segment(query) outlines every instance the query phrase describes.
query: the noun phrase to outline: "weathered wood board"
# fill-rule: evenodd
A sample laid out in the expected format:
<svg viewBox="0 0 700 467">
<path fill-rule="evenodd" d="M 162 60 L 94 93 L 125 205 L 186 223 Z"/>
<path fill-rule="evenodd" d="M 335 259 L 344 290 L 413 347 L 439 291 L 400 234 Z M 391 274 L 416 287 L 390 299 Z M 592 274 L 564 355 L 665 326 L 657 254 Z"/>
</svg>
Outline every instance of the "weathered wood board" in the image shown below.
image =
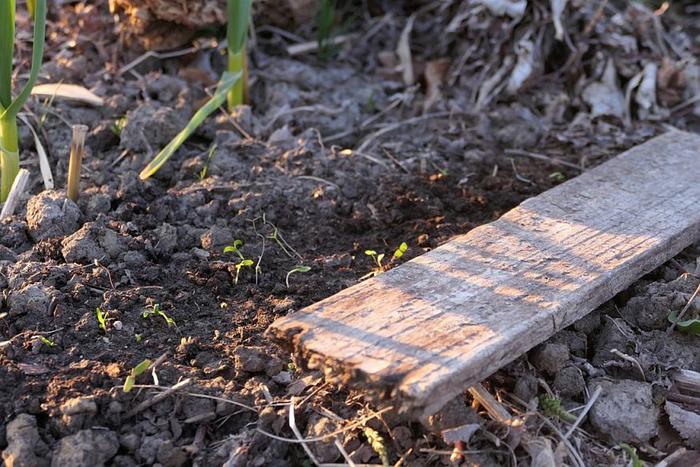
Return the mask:
<svg viewBox="0 0 700 467">
<path fill-rule="evenodd" d="M 481 226 L 411 261 L 274 322 L 268 331 L 277 339 L 291 344 L 298 355 L 312 368 L 322 368 L 347 383 L 357 384 L 392 398 L 404 410 L 426 414 L 436 411 L 447 401 L 598 306 L 700 238 L 700 135 L 673 131 L 653 139 L 557 187 L 528 200 L 493 223 Z"/>
</svg>

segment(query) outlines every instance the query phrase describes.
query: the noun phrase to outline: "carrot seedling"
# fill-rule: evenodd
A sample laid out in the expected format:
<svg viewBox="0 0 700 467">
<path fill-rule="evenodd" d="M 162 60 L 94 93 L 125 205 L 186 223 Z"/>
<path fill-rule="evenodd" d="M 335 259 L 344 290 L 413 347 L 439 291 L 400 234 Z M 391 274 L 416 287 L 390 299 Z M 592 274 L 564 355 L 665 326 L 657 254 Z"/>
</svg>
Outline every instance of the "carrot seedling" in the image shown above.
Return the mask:
<svg viewBox="0 0 700 467">
<path fill-rule="evenodd" d="M 98 321 L 99 329 L 104 333 L 108 332 L 107 331 L 107 321 L 106 323 L 107 317 L 107 313 L 104 313 L 100 307 L 96 307 L 96 316 Z"/>
<path fill-rule="evenodd" d="M 15 18 L 16 4 L 15 0 L 1 0 L 0 5 L 0 173 L 0 203 L 6 200 L 13 182 L 19 171 L 19 154 L 17 116 L 20 110 L 30 95 L 33 86 L 37 79 L 41 65 L 45 40 L 46 9 L 47 0 L 35 0 L 34 5 L 34 38 L 33 42 L 31 66 L 28 80 L 18 95 L 13 100 L 12 93 L 13 58 L 15 33 Z"/>
<path fill-rule="evenodd" d="M 406 242 L 402 242 L 398 248 L 394 252 L 390 261 L 387 265 L 382 264 L 385 257 L 385 253 L 378 253 L 374 250 L 365 250 L 365 255 L 369 256 L 375 261 L 375 268 L 367 274 L 361 277 L 360 280 L 376 276 L 388 270 L 392 264 L 403 256 L 408 249 L 408 246 Z"/>
</svg>

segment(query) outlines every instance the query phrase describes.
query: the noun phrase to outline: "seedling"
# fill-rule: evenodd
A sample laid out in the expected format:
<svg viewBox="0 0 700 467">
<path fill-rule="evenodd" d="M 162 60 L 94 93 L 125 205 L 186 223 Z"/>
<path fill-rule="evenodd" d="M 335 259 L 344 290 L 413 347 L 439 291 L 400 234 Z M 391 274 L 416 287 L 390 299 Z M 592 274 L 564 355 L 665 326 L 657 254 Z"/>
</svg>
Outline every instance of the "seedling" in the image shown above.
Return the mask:
<svg viewBox="0 0 700 467">
<path fill-rule="evenodd" d="M 127 116 L 125 115 L 118 119 L 110 126 L 110 130 L 118 137 L 122 135 L 121 134 L 128 122 Z"/>
<path fill-rule="evenodd" d="M 289 288 L 290 287 L 289 282 L 289 278 L 291 274 L 296 273 L 305 273 L 310 271 L 312 269 L 308 266 L 300 265 L 298 265 L 287 273 L 285 281 L 286 283 L 287 288 Z"/>
<path fill-rule="evenodd" d="M 576 421 L 576 417 L 562 407 L 559 399 L 549 395 L 544 394 L 539 397 L 539 404 L 542 410 L 546 415 L 555 416 L 566 422 L 572 423 Z"/>
<path fill-rule="evenodd" d="M 234 280 L 234 284 L 237 284 L 238 282 L 239 277 L 241 269 L 245 267 L 249 267 L 254 265 L 254 261 L 249 259 L 245 259 L 235 265 L 236 273 Z"/>
<path fill-rule="evenodd" d="M 126 394 L 132 389 L 135 384 L 136 378 L 137 377 L 147 371 L 150 366 L 152 362 L 148 359 L 145 359 L 135 367 L 131 371 L 124 383 L 123 390 Z"/>
<path fill-rule="evenodd" d="M 230 245 L 226 246 L 223 250 L 224 253 L 234 253 L 238 255 L 240 259 L 245 260 L 245 258 L 240 250 L 244 244 L 242 240 L 238 239 L 237 239 Z"/>
<path fill-rule="evenodd" d="M 198 175 L 200 181 L 204 180 L 208 174 L 208 169 L 211 162 L 215 153 L 217 146 L 216 144 L 212 144 L 208 152 L 207 158 L 203 166 Z"/>
<path fill-rule="evenodd" d="M 336 16 L 336 0 L 322 0 L 316 20 L 317 30 L 317 38 L 319 54 L 322 60 L 327 60 L 331 55 L 333 51 L 331 45 L 330 39 L 334 28 Z"/>
<path fill-rule="evenodd" d="M 49 339 L 43 336 L 34 336 L 45 345 L 50 348 L 52 348 L 56 346 L 56 343 L 55 343 Z"/>
<path fill-rule="evenodd" d="M 246 103 L 248 96 L 248 83 L 247 56 L 245 48 L 251 14 L 252 0 L 228 0 L 227 7 L 228 22 L 227 27 L 228 65 L 228 72 L 239 75 L 241 78 L 229 89 L 227 97 L 228 104 L 228 108 L 230 112 L 237 106 Z"/>
<path fill-rule="evenodd" d="M 389 454 L 384 440 L 380 434 L 375 430 L 369 427 L 365 426 L 363 429 L 363 433 L 372 448 L 382 461 L 382 465 L 387 467 L 390 465 L 389 458 Z"/>
<path fill-rule="evenodd" d="M 292 258 L 295 256 L 302 260 L 303 260 L 302 256 L 291 247 L 282 236 L 279 230 L 276 225 L 266 220 L 265 214 L 263 214 L 262 219 L 264 224 L 270 226 L 272 233 L 267 235 L 267 238 L 275 241 L 278 245 L 288 257 Z"/>
<path fill-rule="evenodd" d="M 108 332 L 107 331 L 107 326 L 106 328 L 107 320 L 107 313 L 104 313 L 100 307 L 96 307 L 96 316 L 98 321 L 99 329 L 104 333 Z"/>
<path fill-rule="evenodd" d="M 402 257 L 408 249 L 408 246 L 406 242 L 402 242 L 398 248 L 394 252 L 388 265 L 383 265 L 383 260 L 386 254 L 382 253 L 378 253 L 374 250 L 365 250 L 365 255 L 369 256 L 375 261 L 375 268 L 367 274 L 360 278 L 361 281 L 367 278 L 374 277 L 388 270 L 394 262 Z"/>
<path fill-rule="evenodd" d="M 176 325 L 175 321 L 162 310 L 159 304 L 155 304 L 150 306 L 143 312 L 143 318 L 148 318 L 154 316 L 159 316 L 163 318 L 167 324 L 168 327 L 172 327 Z"/>
<path fill-rule="evenodd" d="M 13 100 L 12 95 L 13 58 L 15 34 L 15 0 L 1 0 L 0 5 L 0 172 L 0 203 L 6 200 L 13 182 L 19 170 L 19 153 L 17 119 L 17 115 L 29 96 L 38 76 L 41 65 L 45 40 L 46 6 L 46 0 L 36 0 L 34 7 L 34 33 L 31 66 L 28 80 L 18 95 Z"/>
</svg>

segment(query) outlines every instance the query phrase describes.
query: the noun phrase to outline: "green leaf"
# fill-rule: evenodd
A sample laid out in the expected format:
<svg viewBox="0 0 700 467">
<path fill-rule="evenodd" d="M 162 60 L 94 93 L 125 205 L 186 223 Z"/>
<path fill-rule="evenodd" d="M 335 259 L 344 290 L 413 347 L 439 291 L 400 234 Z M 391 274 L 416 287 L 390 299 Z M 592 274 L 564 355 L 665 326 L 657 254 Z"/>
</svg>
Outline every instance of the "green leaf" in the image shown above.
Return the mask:
<svg viewBox="0 0 700 467">
<path fill-rule="evenodd" d="M 211 99 L 196 112 L 184 129 L 169 142 L 140 173 L 139 176 L 143 181 L 147 179 L 157 172 L 160 168 L 204 121 L 213 112 L 225 102 L 228 90 L 240 79 L 241 73 L 234 73 L 224 72 L 215 92 Z"/>
<path fill-rule="evenodd" d="M 107 332 L 106 323 L 106 316 L 103 312 L 100 307 L 96 307 L 96 316 L 98 321 L 99 327 L 103 332 Z"/>
<path fill-rule="evenodd" d="M 700 337 L 700 319 L 698 318 L 687 319 L 682 321 L 677 321 L 678 317 L 676 312 L 673 312 L 668 315 L 668 319 L 671 323 L 675 323 L 678 328 L 683 332 L 689 333 Z"/>
<path fill-rule="evenodd" d="M 133 387 L 135 383 L 135 377 L 131 375 L 128 375 L 124 383 L 123 390 L 126 393 L 130 392 L 130 391 Z"/>
<path fill-rule="evenodd" d="M 229 53 L 236 53 L 242 50 L 245 43 L 251 16 L 252 0 L 228 0 L 227 5 L 227 13 L 228 17 L 227 30 L 227 42 Z"/>
<path fill-rule="evenodd" d="M 375 250 L 365 250 L 364 253 L 368 256 L 375 256 L 377 254 Z"/>
<path fill-rule="evenodd" d="M 377 262 L 377 263 L 381 264 L 382 261 L 385 256 L 385 254 L 383 253 L 378 255 L 376 260 Z"/>
<path fill-rule="evenodd" d="M 305 273 L 310 271 L 311 269 L 311 267 L 307 266 L 299 266 L 294 269 L 297 272 Z"/>
<path fill-rule="evenodd" d="M 239 263 L 241 267 L 242 266 L 252 266 L 254 263 L 254 261 L 249 259 L 245 259 Z"/>
<path fill-rule="evenodd" d="M 140 375 L 144 373 L 150 366 L 152 362 L 148 359 L 145 359 L 135 367 L 134 367 L 132 371 L 132 375 L 135 377 Z"/>
<path fill-rule="evenodd" d="M 402 242 L 397 250 L 396 249 L 393 255 L 393 258 L 398 259 L 402 257 L 407 250 L 408 249 L 408 245 L 404 242 Z"/>
<path fill-rule="evenodd" d="M 11 105 L 12 98 L 11 94 L 12 88 L 12 70 L 14 47 L 15 25 L 15 0 L 4 0 L 0 2 L 0 114 L 4 113 L 5 109 Z"/>
<path fill-rule="evenodd" d="M 42 63 L 45 40 L 45 30 L 47 9 L 46 4 L 46 0 L 37 0 L 34 21 L 34 34 L 31 67 L 29 77 L 23 88 L 19 94 L 4 111 L 0 114 L 0 118 L 5 118 L 7 115 L 15 117 L 28 98 L 37 79 Z M 0 28 L 5 29 L 6 25 L 4 14 L 0 12 Z M 15 0 L 4 0 L 0 3 L 11 3 L 13 11 Z M 5 44 L 0 45 L 0 56 L 5 52 Z M 0 33 L 3 37 L 0 42 L 4 41 L 4 33 Z M 10 63 L 12 60 L 11 53 L 9 57 Z M 0 74 L 0 80 L 5 79 Z M 8 52 L 13 52 L 10 47 Z"/>
<path fill-rule="evenodd" d="M 235 246 L 229 245 L 230 246 L 226 246 L 223 251 L 224 252 L 226 253 L 237 252 L 238 250 Z"/>
</svg>

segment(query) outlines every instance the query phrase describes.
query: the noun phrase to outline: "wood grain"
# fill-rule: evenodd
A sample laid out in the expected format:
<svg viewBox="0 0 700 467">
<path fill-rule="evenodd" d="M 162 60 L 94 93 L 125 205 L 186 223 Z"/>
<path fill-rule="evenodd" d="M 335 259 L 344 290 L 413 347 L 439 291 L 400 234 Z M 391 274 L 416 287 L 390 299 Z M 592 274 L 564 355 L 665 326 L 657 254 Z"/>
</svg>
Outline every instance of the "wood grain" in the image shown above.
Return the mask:
<svg viewBox="0 0 700 467">
<path fill-rule="evenodd" d="M 358 385 L 392 399 L 403 411 L 432 414 L 450 399 L 595 308 L 700 238 L 700 136 L 674 131 L 655 138 L 555 188 L 526 201 L 496 221 L 477 228 L 409 262 L 272 323 L 269 331 L 274 338 L 291 345 L 299 358 L 312 368 L 321 368 L 341 382 Z"/>
</svg>

